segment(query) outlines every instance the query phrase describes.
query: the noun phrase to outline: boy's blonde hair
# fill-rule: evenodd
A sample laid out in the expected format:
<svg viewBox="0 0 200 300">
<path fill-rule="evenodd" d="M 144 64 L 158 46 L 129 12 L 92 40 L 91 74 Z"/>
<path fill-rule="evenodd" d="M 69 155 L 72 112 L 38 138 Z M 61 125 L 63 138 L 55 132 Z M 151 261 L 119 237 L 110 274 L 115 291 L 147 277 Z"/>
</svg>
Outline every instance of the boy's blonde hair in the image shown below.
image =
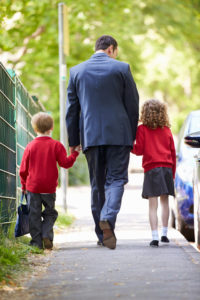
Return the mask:
<svg viewBox="0 0 200 300">
<path fill-rule="evenodd" d="M 164 126 L 169 127 L 170 127 L 169 119 L 168 116 L 167 112 L 167 108 L 166 104 L 161 102 L 157 100 L 152 99 L 145 102 L 142 107 L 141 113 L 140 120 L 143 124 L 152 129 L 156 129 L 158 127 L 163 128 Z"/>
<path fill-rule="evenodd" d="M 33 116 L 31 120 L 31 124 L 33 128 L 36 132 L 42 133 L 42 134 L 48 131 L 53 128 L 53 119 L 48 113 L 42 112 L 40 112 L 34 115 Z"/>
</svg>

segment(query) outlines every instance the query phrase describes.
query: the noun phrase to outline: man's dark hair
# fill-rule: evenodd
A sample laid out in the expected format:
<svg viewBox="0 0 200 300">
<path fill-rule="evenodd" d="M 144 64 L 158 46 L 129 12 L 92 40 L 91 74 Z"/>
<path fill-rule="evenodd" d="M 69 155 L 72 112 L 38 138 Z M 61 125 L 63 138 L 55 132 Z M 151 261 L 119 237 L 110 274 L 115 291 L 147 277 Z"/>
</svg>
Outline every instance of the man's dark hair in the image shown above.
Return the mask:
<svg viewBox="0 0 200 300">
<path fill-rule="evenodd" d="M 104 50 L 108 48 L 109 46 L 113 45 L 113 52 L 118 46 L 117 42 L 112 36 L 106 35 L 102 35 L 104 36 L 99 37 L 96 42 L 95 47 L 95 51 L 102 50 Z"/>
</svg>

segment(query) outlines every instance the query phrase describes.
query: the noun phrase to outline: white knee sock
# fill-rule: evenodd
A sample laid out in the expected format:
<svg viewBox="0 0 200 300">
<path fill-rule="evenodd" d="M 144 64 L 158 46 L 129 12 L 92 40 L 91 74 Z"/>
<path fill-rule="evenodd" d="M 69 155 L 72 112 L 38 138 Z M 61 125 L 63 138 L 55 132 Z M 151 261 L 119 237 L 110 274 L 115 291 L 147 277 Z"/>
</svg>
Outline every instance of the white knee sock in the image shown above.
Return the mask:
<svg viewBox="0 0 200 300">
<path fill-rule="evenodd" d="M 152 230 L 152 239 L 155 240 L 159 240 L 158 231 L 159 230 Z"/>
<path fill-rule="evenodd" d="M 169 227 L 162 227 L 162 236 L 167 236 L 168 228 Z"/>
</svg>

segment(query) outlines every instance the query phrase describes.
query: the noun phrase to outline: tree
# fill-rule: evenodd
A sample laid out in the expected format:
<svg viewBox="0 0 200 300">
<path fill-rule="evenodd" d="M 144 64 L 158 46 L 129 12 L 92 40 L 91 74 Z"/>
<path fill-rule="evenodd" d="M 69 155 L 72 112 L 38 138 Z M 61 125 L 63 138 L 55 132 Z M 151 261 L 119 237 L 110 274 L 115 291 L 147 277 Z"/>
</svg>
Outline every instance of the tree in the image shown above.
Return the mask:
<svg viewBox="0 0 200 300">
<path fill-rule="evenodd" d="M 70 55 L 67 59 L 68 68 L 89 58 L 93 53 L 95 40 L 103 34 L 113 35 L 119 43 L 119 59 L 129 63 L 133 72 L 134 77 L 139 89 L 141 100 L 154 97 L 164 99 L 169 105 L 172 116 L 173 129 L 177 132 L 187 113 L 191 110 L 199 108 L 199 100 L 200 88 L 199 84 L 200 74 L 199 62 L 200 58 L 199 44 L 200 36 L 200 4 L 198 0 L 183 1 L 179 0 L 163 0 L 159 1 L 149 0 L 138 1 L 134 0 L 117 0 L 113 1 L 105 0 L 93 0 L 89 2 L 85 0 L 68 0 L 64 1 L 69 9 L 70 39 Z M 20 76 L 23 83 L 32 94 L 36 94 L 48 110 L 52 111 L 55 121 L 54 137 L 59 138 L 58 51 L 58 19 L 57 12 L 58 0 L 0 0 L 0 55 L 6 66 L 15 68 Z"/>
</svg>

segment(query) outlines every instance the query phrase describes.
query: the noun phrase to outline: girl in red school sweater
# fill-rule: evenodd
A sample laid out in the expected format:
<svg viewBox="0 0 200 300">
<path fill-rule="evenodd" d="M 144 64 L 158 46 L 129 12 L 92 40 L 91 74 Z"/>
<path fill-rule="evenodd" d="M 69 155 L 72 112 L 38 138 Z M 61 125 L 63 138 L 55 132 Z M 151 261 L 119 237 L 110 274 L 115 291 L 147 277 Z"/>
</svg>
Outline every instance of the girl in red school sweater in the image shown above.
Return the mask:
<svg viewBox="0 0 200 300">
<path fill-rule="evenodd" d="M 142 165 L 144 169 L 144 178 L 142 196 L 144 198 L 149 199 L 149 220 L 152 232 L 152 240 L 149 246 L 157 247 L 159 246 L 158 223 L 157 213 L 158 203 L 158 196 L 160 199 L 162 213 L 161 217 L 162 221 L 162 231 L 161 242 L 169 243 L 169 240 L 167 236 L 169 213 L 168 195 L 174 196 L 174 181 L 176 165 L 176 156 L 173 138 L 170 128 L 166 105 L 156 100 L 150 100 L 145 102 L 142 108 L 140 120 L 143 125 L 138 126 L 135 144 L 134 142 L 132 153 L 143 156 Z"/>
<path fill-rule="evenodd" d="M 48 113 L 40 112 L 33 116 L 31 122 L 33 129 L 37 133 L 37 137 L 26 146 L 20 167 L 20 177 L 23 193 L 27 193 L 27 198 L 30 211 L 29 218 L 29 228 L 32 239 L 30 244 L 42 248 L 52 249 L 53 245 L 53 226 L 57 218 L 58 213 L 55 209 L 56 189 L 58 182 L 58 172 L 57 163 L 64 168 L 68 168 L 72 167 L 80 150 L 78 146 L 76 147 L 74 152 L 69 156 L 67 157 L 66 149 L 60 142 L 52 139 L 50 135 L 53 129 L 53 119 Z M 42 205 L 44 206 L 44 210 L 42 212 Z"/>
</svg>

